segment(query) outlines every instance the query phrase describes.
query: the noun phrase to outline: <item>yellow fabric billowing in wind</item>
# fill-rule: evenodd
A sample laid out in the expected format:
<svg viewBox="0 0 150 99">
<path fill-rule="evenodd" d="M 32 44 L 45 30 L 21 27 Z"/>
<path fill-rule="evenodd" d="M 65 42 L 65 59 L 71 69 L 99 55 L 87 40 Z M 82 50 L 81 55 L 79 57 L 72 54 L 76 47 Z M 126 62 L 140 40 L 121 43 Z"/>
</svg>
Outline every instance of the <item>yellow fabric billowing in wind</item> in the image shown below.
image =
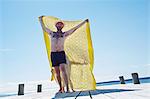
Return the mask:
<svg viewBox="0 0 150 99">
<path fill-rule="evenodd" d="M 96 82 L 93 73 L 92 74 L 93 69 L 94 59 L 92 43 L 91 38 L 90 31 L 89 22 L 86 23 L 78 29 L 72 34 L 66 38 L 64 46 L 64 48 L 67 58 L 67 65 L 66 67 L 67 73 L 69 77 L 69 83 L 71 87 L 73 87 L 74 90 L 95 90 L 96 88 Z M 55 17 L 49 16 L 44 16 L 42 20 L 43 20 L 44 25 L 48 28 L 53 31 L 55 31 L 57 30 L 55 26 L 56 22 L 61 21 L 65 24 L 63 29 L 62 30 L 63 32 L 69 30 L 77 25 L 83 21 L 79 20 L 81 21 L 69 21 L 61 20 Z M 48 58 L 50 65 L 52 73 L 52 77 L 51 80 L 54 80 L 55 76 L 55 71 L 54 71 L 52 66 L 50 57 L 51 51 L 51 39 L 49 35 L 44 30 L 44 36 L 47 52 Z"/>
</svg>

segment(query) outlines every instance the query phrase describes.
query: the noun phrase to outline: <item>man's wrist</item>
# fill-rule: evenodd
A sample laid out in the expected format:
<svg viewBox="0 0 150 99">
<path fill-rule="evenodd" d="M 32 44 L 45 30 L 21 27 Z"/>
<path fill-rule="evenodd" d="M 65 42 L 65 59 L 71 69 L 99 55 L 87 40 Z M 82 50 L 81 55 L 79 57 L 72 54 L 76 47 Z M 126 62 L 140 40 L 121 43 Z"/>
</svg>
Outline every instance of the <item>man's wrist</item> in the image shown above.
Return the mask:
<svg viewBox="0 0 150 99">
<path fill-rule="evenodd" d="M 87 19 L 84 21 L 89 22 L 89 20 Z"/>
<path fill-rule="evenodd" d="M 39 18 L 42 22 L 42 18 L 45 16 L 40 16 Z"/>
</svg>

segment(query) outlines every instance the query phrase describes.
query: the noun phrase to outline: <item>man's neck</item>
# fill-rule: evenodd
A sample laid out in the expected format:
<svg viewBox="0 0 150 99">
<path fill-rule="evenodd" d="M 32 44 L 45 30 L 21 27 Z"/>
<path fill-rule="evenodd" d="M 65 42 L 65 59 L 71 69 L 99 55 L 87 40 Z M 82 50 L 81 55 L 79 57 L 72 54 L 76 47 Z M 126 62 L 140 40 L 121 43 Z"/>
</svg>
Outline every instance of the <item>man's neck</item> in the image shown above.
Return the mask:
<svg viewBox="0 0 150 99">
<path fill-rule="evenodd" d="M 62 30 L 57 30 L 58 33 L 62 32 Z"/>
</svg>

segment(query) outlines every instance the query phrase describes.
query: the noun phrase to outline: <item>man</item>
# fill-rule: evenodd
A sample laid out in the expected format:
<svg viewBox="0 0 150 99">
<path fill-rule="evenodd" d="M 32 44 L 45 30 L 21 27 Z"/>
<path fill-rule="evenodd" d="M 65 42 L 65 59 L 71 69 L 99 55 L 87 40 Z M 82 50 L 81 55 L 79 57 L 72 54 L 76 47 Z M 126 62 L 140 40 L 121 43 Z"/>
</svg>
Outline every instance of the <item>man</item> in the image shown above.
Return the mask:
<svg viewBox="0 0 150 99">
<path fill-rule="evenodd" d="M 54 68 L 56 72 L 56 76 L 59 84 L 60 90 L 59 88 L 59 92 L 64 92 L 64 88 L 62 87 L 61 82 L 60 71 L 62 71 L 63 78 L 65 82 L 66 86 L 67 93 L 68 91 L 69 93 L 68 78 L 65 68 L 66 62 L 66 57 L 65 53 L 64 48 L 65 39 L 74 32 L 80 27 L 87 22 L 88 22 L 88 19 L 87 19 L 81 23 L 69 30 L 65 32 L 62 32 L 62 28 L 64 27 L 64 23 L 60 21 L 55 24 L 55 25 L 57 29 L 57 31 L 55 32 L 51 30 L 44 26 L 44 24 L 42 20 L 43 16 L 39 17 L 40 22 L 42 26 L 43 30 L 47 32 L 51 38 L 51 59 L 52 65 Z"/>
</svg>

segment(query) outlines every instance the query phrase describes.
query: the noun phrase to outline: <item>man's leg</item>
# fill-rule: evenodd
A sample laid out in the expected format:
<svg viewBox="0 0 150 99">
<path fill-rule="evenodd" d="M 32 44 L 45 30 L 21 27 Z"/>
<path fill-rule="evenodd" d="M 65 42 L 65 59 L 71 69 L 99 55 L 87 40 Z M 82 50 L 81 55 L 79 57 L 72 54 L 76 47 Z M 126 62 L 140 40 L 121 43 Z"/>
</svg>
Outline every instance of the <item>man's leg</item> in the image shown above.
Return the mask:
<svg viewBox="0 0 150 99">
<path fill-rule="evenodd" d="M 68 92 L 69 92 L 68 79 L 67 72 L 66 74 L 65 64 L 60 64 L 60 68 L 62 72 L 63 77 L 66 85 L 67 91 Z"/>
<path fill-rule="evenodd" d="M 63 92 L 62 88 L 61 83 L 60 71 L 59 66 L 55 66 L 54 69 L 55 67 L 56 76 L 59 84 L 60 90 L 58 91 Z"/>
</svg>

